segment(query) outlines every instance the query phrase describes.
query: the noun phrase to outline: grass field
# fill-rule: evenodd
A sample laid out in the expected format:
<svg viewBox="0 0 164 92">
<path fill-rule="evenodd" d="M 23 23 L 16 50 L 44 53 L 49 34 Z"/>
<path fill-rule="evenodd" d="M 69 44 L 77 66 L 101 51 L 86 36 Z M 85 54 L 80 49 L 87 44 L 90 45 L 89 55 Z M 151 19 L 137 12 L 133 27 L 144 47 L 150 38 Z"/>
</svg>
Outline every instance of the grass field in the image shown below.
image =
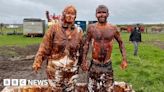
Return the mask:
<svg viewBox="0 0 164 92">
<path fill-rule="evenodd" d="M 118 49 L 118 44 L 115 42 L 114 48 L 112 56 L 113 65 L 114 69 L 115 76 L 115 80 L 121 81 L 125 81 L 128 83 L 132 84 L 136 92 L 164 92 L 164 70 L 164 49 L 162 49 L 152 43 L 156 42 L 160 43 L 160 45 L 164 47 L 164 34 L 142 34 L 142 38 L 143 42 L 139 45 L 139 55 L 137 56 L 133 56 L 133 44 L 128 41 L 129 34 L 125 33 L 123 33 L 122 35 L 123 41 L 124 39 L 127 54 L 128 64 L 129 64 L 127 69 L 125 71 L 120 69 L 119 66 L 121 58 L 121 56 Z"/>
<path fill-rule="evenodd" d="M 125 70 L 121 70 L 120 68 L 121 58 L 122 60 L 121 56 L 117 42 L 114 43 L 114 47 L 112 55 L 112 57 L 114 72 L 115 80 L 120 81 L 124 81 L 132 85 L 136 92 L 164 92 L 164 49 L 160 48 L 163 47 L 164 47 L 164 34 L 142 34 L 142 38 L 143 42 L 139 45 L 139 55 L 137 56 L 133 56 L 133 44 L 128 41 L 129 34 L 127 33 L 122 33 L 121 35 L 124 41 L 126 49 L 128 62 L 129 67 Z M 21 36 L 14 36 L 0 35 L 0 46 L 10 46 L 14 45 L 19 46 L 24 46 L 33 44 L 37 44 L 41 42 L 42 38 L 33 38 Z"/>
<path fill-rule="evenodd" d="M 0 46 L 22 46 L 20 47 L 24 46 L 22 47 L 33 44 L 37 44 L 41 42 L 42 38 L 40 37 L 30 38 L 32 37 L 26 37 L 22 35 L 0 35 Z"/>
</svg>

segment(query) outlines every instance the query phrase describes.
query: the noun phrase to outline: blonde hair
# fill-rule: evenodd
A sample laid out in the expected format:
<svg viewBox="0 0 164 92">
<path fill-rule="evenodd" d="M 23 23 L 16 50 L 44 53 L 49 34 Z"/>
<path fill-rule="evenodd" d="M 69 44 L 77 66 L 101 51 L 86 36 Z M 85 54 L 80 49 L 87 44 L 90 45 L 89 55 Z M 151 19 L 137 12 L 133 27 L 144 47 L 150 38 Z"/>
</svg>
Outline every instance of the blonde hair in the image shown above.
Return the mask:
<svg viewBox="0 0 164 92">
<path fill-rule="evenodd" d="M 64 16 L 65 14 L 68 10 L 68 9 L 72 8 L 75 13 L 75 16 L 77 11 L 76 8 L 72 5 L 70 5 L 66 7 L 65 8 L 62 13 Z"/>
</svg>

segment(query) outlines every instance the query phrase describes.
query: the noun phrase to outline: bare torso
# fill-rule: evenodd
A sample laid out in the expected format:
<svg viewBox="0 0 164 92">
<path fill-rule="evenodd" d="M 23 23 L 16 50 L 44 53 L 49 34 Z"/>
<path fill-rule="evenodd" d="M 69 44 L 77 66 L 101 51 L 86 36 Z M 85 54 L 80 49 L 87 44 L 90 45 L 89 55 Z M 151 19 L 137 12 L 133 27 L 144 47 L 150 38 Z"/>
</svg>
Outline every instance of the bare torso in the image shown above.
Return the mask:
<svg viewBox="0 0 164 92">
<path fill-rule="evenodd" d="M 102 26 L 98 26 L 100 25 L 96 24 L 91 26 L 94 26 L 89 30 L 87 31 L 91 31 L 91 38 L 93 42 L 92 55 L 93 60 L 98 63 L 106 63 L 110 61 L 112 51 L 113 43 L 113 39 L 116 34 L 116 30 L 117 31 L 115 27 L 109 24 Z"/>
</svg>

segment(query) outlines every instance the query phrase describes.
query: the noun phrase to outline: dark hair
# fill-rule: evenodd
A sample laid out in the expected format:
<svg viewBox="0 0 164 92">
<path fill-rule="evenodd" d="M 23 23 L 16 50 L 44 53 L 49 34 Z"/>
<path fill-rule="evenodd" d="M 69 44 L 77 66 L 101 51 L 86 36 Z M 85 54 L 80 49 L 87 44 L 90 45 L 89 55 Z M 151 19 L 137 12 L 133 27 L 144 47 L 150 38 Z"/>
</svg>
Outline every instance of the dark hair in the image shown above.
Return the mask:
<svg viewBox="0 0 164 92">
<path fill-rule="evenodd" d="M 137 30 L 137 27 L 138 27 L 138 30 L 140 30 L 140 26 L 138 26 L 134 27 L 134 30 Z"/>
<path fill-rule="evenodd" d="M 97 12 L 101 9 L 105 9 L 107 12 L 108 14 L 108 8 L 104 5 L 100 5 L 96 8 L 96 12 Z"/>
</svg>

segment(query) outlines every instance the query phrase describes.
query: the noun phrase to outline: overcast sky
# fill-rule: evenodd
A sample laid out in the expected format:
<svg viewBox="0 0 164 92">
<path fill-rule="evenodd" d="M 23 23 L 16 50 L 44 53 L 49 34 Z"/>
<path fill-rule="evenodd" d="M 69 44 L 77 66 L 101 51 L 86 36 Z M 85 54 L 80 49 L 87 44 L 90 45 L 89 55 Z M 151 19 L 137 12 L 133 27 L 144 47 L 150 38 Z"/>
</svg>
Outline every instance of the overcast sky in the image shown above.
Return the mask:
<svg viewBox="0 0 164 92">
<path fill-rule="evenodd" d="M 75 20 L 86 20 L 84 21 L 92 20 L 96 20 L 95 14 L 95 10 L 98 5 L 103 4 L 107 6 L 109 8 L 110 14 L 108 21 L 114 24 L 141 23 L 164 23 L 164 0 L 0 0 L 0 23 L 22 23 L 24 18 L 37 18 L 46 19 L 45 12 L 47 9 L 51 14 L 55 13 L 57 15 L 61 14 L 62 10 L 66 7 L 64 6 L 73 5 L 76 7 L 77 11 L 77 19 Z"/>
</svg>

